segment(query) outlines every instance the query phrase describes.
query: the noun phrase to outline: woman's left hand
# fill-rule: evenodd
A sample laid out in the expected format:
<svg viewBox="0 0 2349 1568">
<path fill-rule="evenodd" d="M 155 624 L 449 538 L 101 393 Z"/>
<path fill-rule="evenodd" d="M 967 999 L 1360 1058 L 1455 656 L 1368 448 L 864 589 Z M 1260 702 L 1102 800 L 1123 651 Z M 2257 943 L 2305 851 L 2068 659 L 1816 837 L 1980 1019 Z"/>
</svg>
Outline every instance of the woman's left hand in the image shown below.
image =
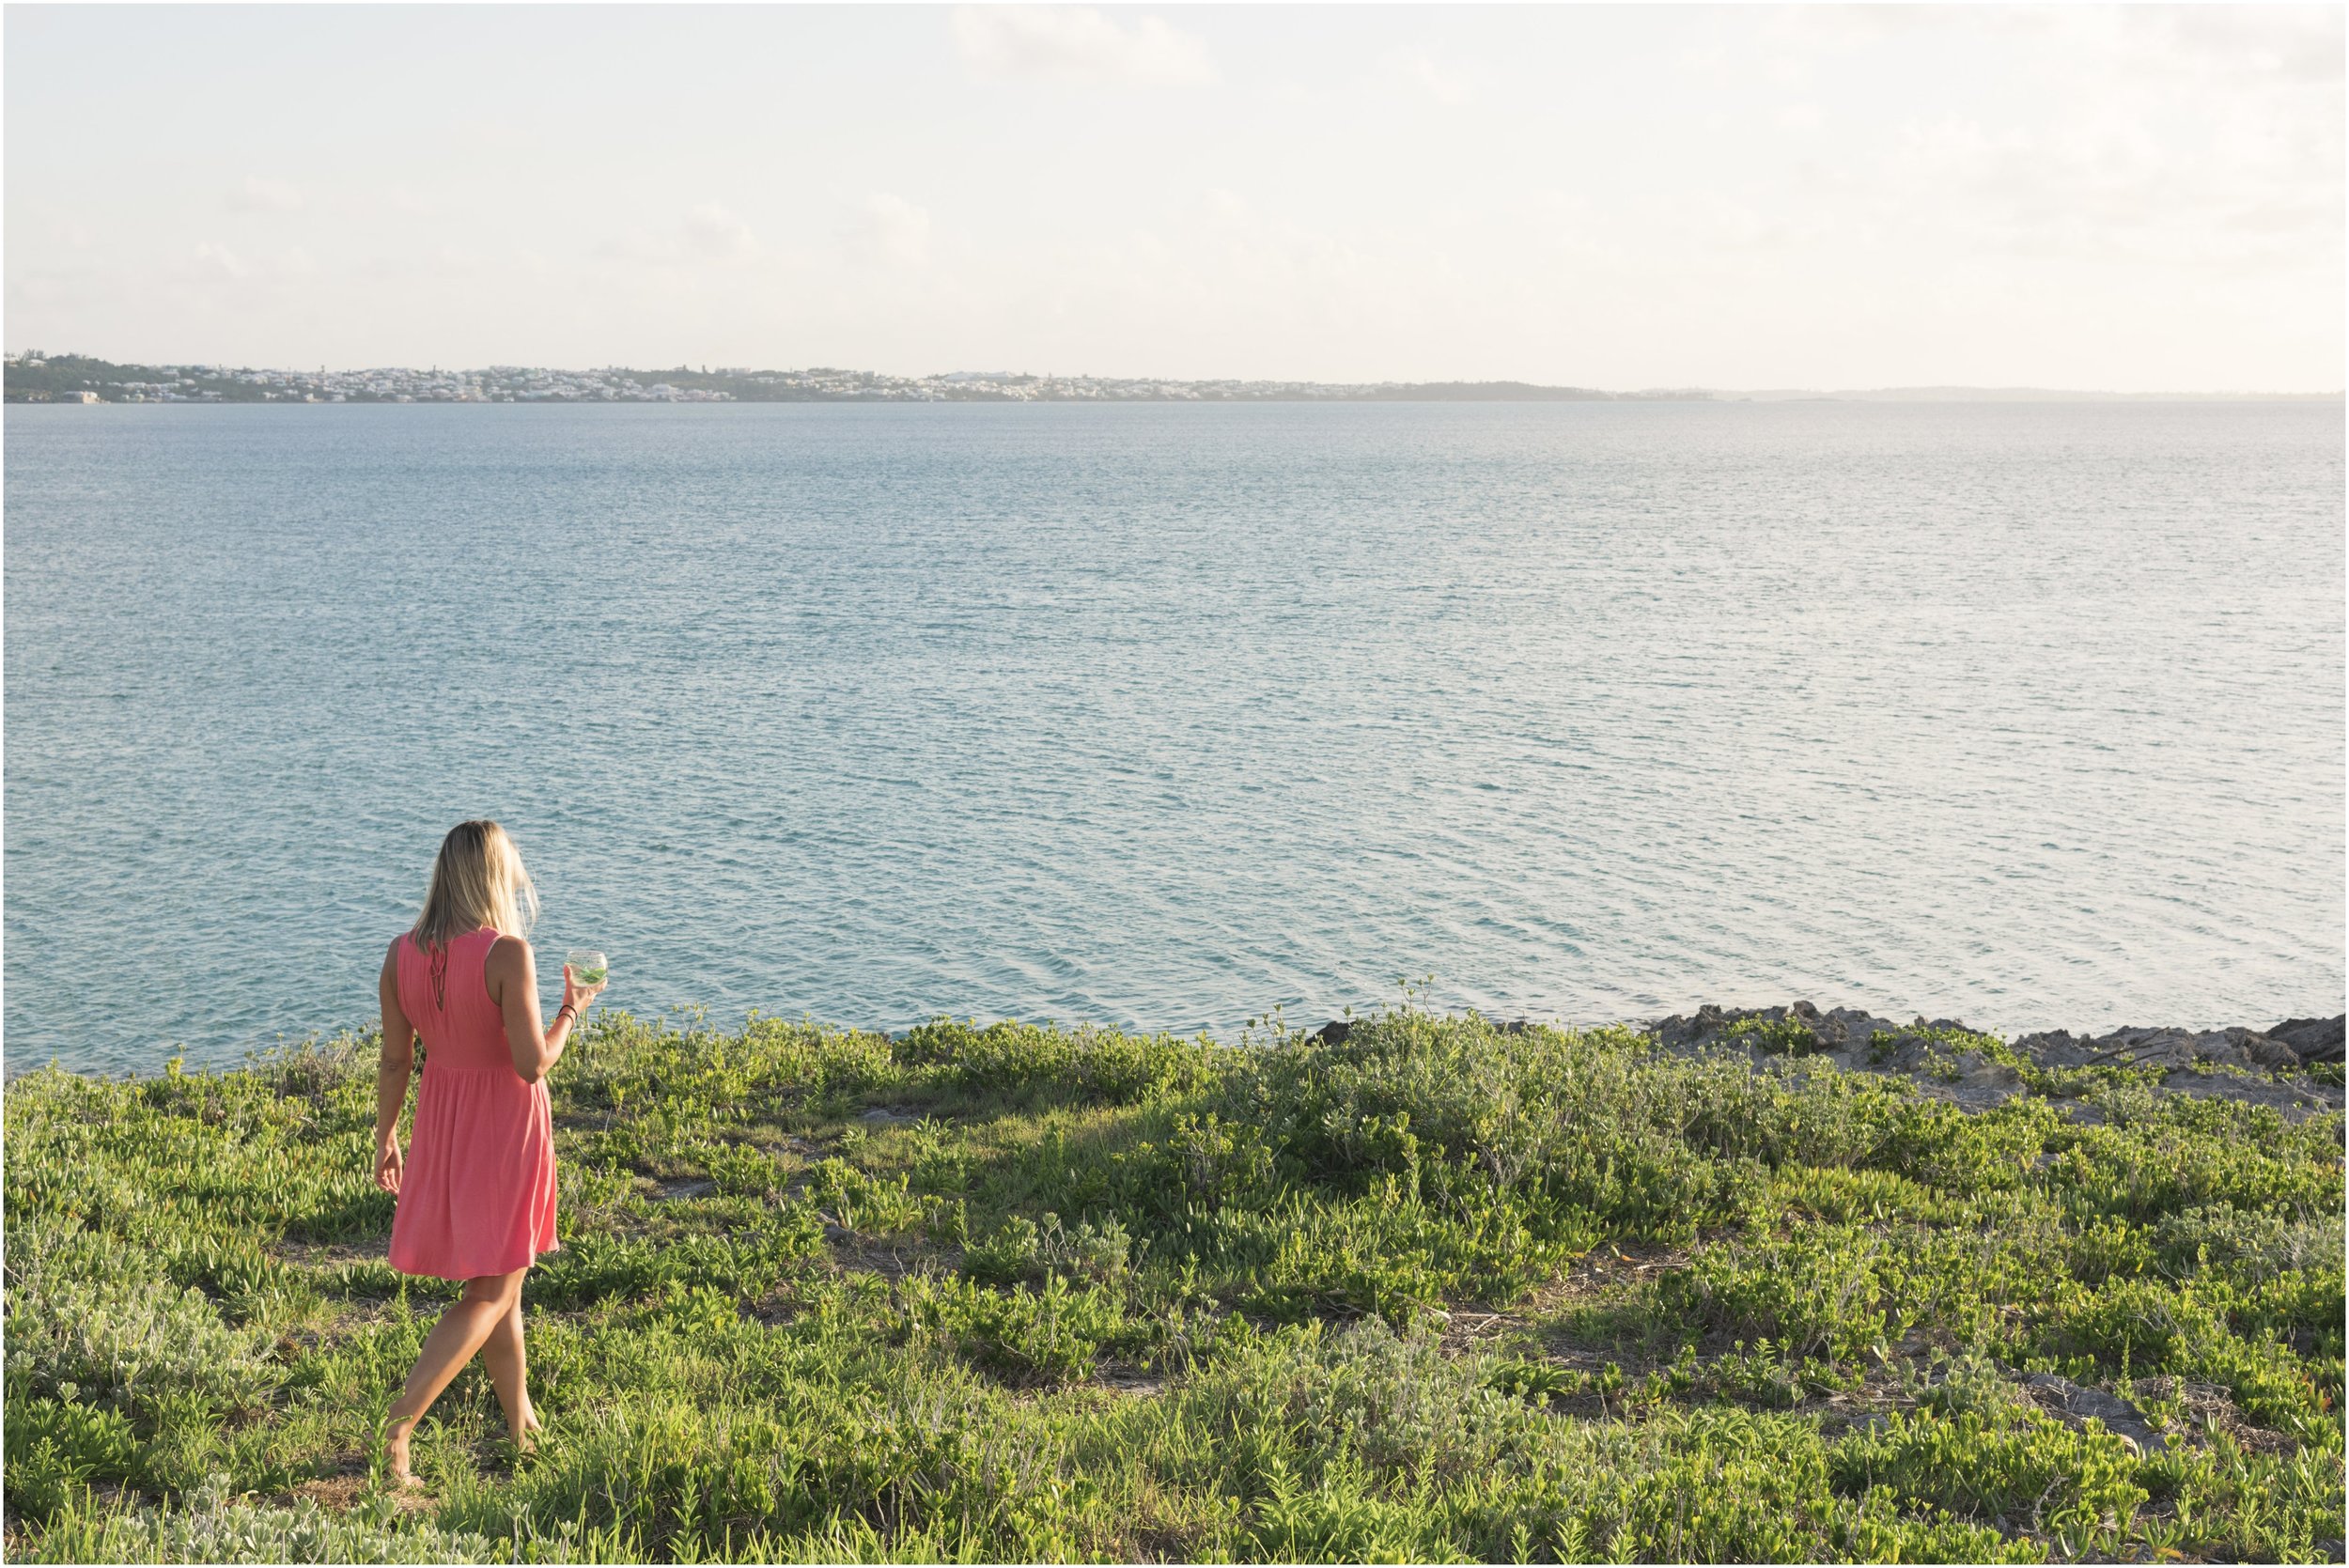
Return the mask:
<svg viewBox="0 0 2349 1568">
<path fill-rule="evenodd" d="M 568 963 L 563 966 L 564 992 L 564 1005 L 571 1007 L 583 1022 L 585 1010 L 608 985 L 608 980 L 589 985 L 576 979 L 571 966 Z"/>
<path fill-rule="evenodd" d="M 375 1165 L 375 1181 L 379 1188 L 388 1193 L 397 1195 L 400 1187 L 403 1165 L 402 1154 L 397 1138 L 384 1140 L 378 1147 Z"/>
</svg>

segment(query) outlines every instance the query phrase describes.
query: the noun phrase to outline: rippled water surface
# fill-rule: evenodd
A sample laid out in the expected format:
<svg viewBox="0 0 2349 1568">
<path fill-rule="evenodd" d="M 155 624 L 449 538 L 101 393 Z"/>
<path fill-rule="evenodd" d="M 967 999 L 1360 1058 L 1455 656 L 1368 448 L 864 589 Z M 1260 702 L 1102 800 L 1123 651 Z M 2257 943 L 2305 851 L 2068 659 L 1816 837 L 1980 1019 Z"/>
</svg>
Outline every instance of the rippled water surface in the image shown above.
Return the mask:
<svg viewBox="0 0 2349 1568">
<path fill-rule="evenodd" d="M 1584 1020 L 1799 995 L 2002 1027 L 2263 1021 L 2342 1006 L 2343 419 L 2341 405 L 1816 405 L 9 409 L 6 426 L 6 1042 L 8 1064 L 151 1069 L 368 1017 L 383 944 L 412 917 L 440 833 L 463 815 L 495 815 L 515 832 L 545 894 L 541 949 L 594 940 L 614 955 L 616 1005 L 761 1011 L 895 1028 L 941 1010 L 1227 1032 L 1277 1003 L 1310 1022 L 1432 972 L 1439 1001 Z"/>
</svg>

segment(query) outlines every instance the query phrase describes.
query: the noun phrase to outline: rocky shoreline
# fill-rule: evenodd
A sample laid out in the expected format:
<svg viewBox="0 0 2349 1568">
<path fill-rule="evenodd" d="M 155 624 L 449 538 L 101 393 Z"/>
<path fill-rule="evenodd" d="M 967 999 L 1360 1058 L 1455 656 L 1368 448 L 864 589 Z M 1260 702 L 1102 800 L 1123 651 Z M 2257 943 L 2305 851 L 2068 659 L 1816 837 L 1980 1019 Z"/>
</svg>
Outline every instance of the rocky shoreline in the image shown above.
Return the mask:
<svg viewBox="0 0 2349 1568">
<path fill-rule="evenodd" d="M 1771 1056 L 1817 1057 L 1843 1070 L 1911 1077 L 1928 1093 L 1982 1110 L 2028 1092 L 2072 1100 L 2103 1084 L 2138 1081 L 2170 1092 L 2275 1106 L 2291 1119 L 2344 1107 L 2341 1077 L 2347 1016 L 2289 1019 L 2272 1026 L 2197 1031 L 2175 1027 L 2128 1027 L 2092 1037 L 2059 1030 L 2027 1033 L 2007 1042 L 1954 1020 L 1916 1018 L 1906 1025 L 1854 1008 L 1820 1009 L 1806 1001 L 1784 1006 L 1735 1009 L 1708 1005 L 1650 1024 L 1645 1032 L 1666 1049 L 1688 1053 L 1743 1048 L 1756 1062 Z"/>
<path fill-rule="evenodd" d="M 2273 1106 L 2290 1121 L 2344 1107 L 2341 1068 L 2349 1015 L 2201 1031 L 2174 1027 L 2126 1027 L 2097 1037 L 2049 1030 L 2004 1040 L 1953 1019 L 1915 1018 L 1907 1025 L 1855 1008 L 1821 1009 L 1807 1001 L 1781 1006 L 1729 1008 L 1709 1004 L 1640 1027 L 1663 1048 L 1684 1056 L 1742 1051 L 1754 1063 L 1787 1058 L 1813 1061 L 1843 1070 L 1911 1078 L 1924 1093 L 1979 1110 L 2028 1093 L 2070 1102 L 2075 1116 L 2099 1120 L 2102 1113 L 2083 1097 L 2098 1088 L 2138 1083 L 2173 1093 Z M 1353 1025 L 1335 1019 L 1314 1032 L 1326 1043 L 1342 1043 Z M 1502 1031 L 1520 1033 L 1533 1025 L 1522 1017 L 1501 1024 Z"/>
</svg>

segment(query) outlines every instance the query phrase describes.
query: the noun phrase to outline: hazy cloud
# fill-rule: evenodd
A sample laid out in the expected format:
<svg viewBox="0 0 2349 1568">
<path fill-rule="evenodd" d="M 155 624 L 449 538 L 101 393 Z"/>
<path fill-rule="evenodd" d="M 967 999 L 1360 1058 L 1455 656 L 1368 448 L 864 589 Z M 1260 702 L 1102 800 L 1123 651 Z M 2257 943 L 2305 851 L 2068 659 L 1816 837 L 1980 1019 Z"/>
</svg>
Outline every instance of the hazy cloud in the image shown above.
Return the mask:
<svg viewBox="0 0 2349 1568">
<path fill-rule="evenodd" d="M 1399 82 L 1444 106 L 1456 106 L 1468 102 L 1472 95 L 1468 78 L 1458 70 L 1440 64 L 1422 49 L 1398 48 L 1388 52 L 1380 60 L 1381 71 L 1389 80 Z"/>
<path fill-rule="evenodd" d="M 301 210 L 305 205 L 303 194 L 288 181 L 247 175 L 241 184 L 227 194 L 227 205 L 235 210 L 244 211 L 291 212 Z"/>
<path fill-rule="evenodd" d="M 750 228 L 741 219 L 718 203 L 712 202 L 696 207 L 685 216 L 683 226 L 688 243 L 699 254 L 718 259 L 739 259 L 756 255 L 759 247 Z"/>
<path fill-rule="evenodd" d="M 719 202 L 707 202 L 688 210 L 667 233 L 648 230 L 639 225 L 623 230 L 596 245 L 590 254 L 601 260 L 666 267 L 747 260 L 761 255 L 761 248 L 747 223 Z"/>
<path fill-rule="evenodd" d="M 2341 8 L 2322 6 L 2201 5 L 2120 9 L 2113 19 L 2139 66 L 2164 73 L 2195 77 L 2228 73 L 2316 85 L 2341 84 L 2344 75 L 2343 22 Z"/>
<path fill-rule="evenodd" d="M 249 276 L 249 267 L 226 247 L 205 241 L 195 245 L 193 255 L 198 271 L 234 278 Z"/>
<path fill-rule="evenodd" d="M 214 241 L 198 242 L 190 254 L 190 264 L 179 269 L 179 281 L 217 285 L 229 283 L 283 285 L 303 283 L 319 275 L 320 268 L 310 251 L 301 245 L 257 252 L 234 250 Z"/>
<path fill-rule="evenodd" d="M 1034 78 L 1073 83 L 1177 85 L 1213 81 L 1216 72 L 1204 42 L 1155 17 L 1142 17 L 1126 25 L 1091 7 L 960 6 L 952 12 L 950 26 L 962 59 L 974 73 L 986 77 Z"/>
<path fill-rule="evenodd" d="M 843 239 L 853 257 L 901 267 L 920 266 L 927 259 L 930 237 L 930 219 L 926 210 L 890 193 L 875 193 L 854 207 L 843 229 Z"/>
<path fill-rule="evenodd" d="M 672 262 L 677 258 L 675 245 L 664 246 L 640 228 L 631 228 L 607 238 L 595 245 L 590 253 L 598 260 L 646 264 Z"/>
<path fill-rule="evenodd" d="M 1204 192 L 1204 199 L 1207 211 L 1215 220 L 1225 223 L 1237 223 L 1252 216 L 1251 205 L 1242 197 L 1226 188 L 1212 187 Z"/>
</svg>

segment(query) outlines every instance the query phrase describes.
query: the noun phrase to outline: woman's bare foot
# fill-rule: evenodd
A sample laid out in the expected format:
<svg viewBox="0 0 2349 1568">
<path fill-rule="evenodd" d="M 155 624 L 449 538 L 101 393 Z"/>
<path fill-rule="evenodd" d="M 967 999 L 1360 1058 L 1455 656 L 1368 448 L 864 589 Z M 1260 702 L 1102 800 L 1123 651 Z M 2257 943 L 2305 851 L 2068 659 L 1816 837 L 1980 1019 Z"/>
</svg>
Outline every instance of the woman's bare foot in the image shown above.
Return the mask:
<svg viewBox="0 0 2349 1568">
<path fill-rule="evenodd" d="M 420 1484 L 411 1469 L 410 1441 L 418 1418 L 388 1419 L 383 1427 L 382 1454 L 386 1469 L 395 1484 L 403 1488 L 412 1488 Z"/>
<path fill-rule="evenodd" d="M 521 1423 L 509 1429 L 509 1435 L 518 1451 L 527 1455 L 536 1452 L 536 1438 L 545 1428 L 533 1410 L 525 1414 Z"/>
</svg>

